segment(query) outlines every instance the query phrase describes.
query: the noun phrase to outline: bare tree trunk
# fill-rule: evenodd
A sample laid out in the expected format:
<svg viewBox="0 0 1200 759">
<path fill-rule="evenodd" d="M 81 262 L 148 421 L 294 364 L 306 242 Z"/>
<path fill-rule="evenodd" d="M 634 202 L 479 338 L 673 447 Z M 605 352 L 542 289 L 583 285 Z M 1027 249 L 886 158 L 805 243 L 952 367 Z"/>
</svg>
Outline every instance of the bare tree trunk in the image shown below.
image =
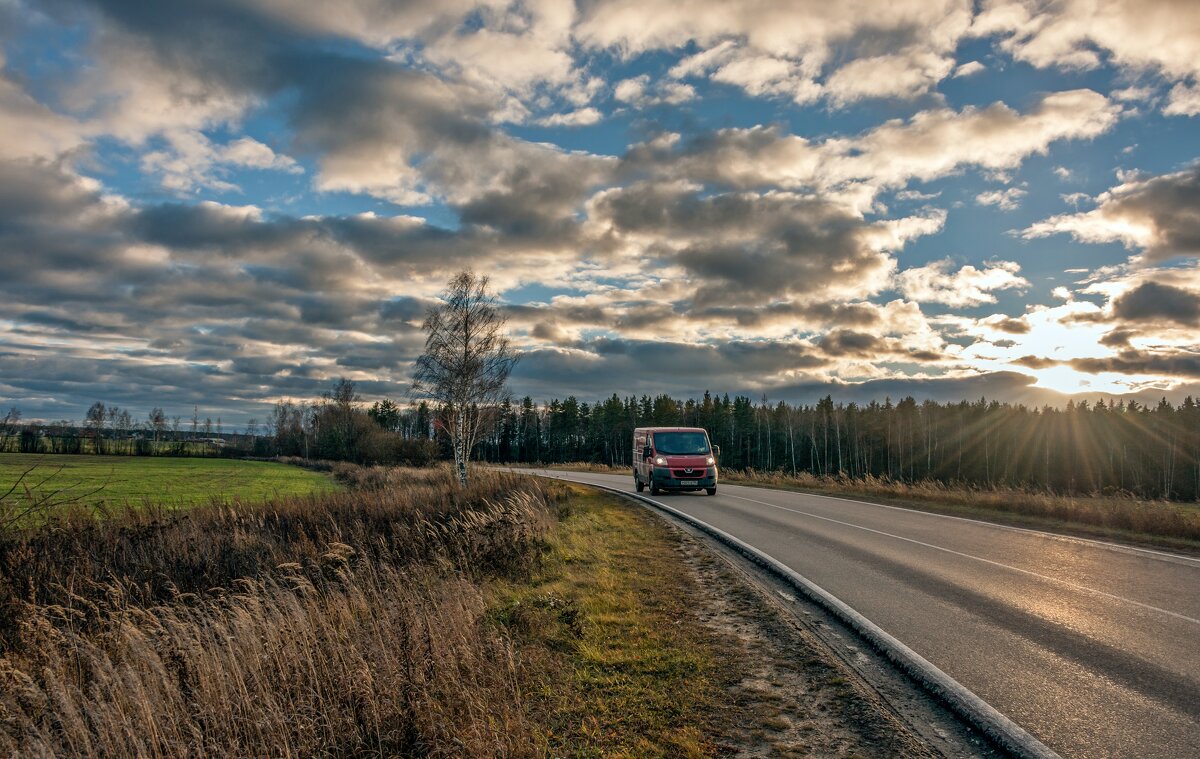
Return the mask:
<svg viewBox="0 0 1200 759">
<path fill-rule="evenodd" d="M 461 404 L 456 412 L 457 418 L 455 437 L 453 444 L 456 470 L 460 485 L 465 487 L 468 482 L 467 464 L 466 459 L 467 453 L 466 416 L 465 409 Z"/>
<path fill-rule="evenodd" d="M 788 434 L 791 457 L 791 465 L 793 478 L 796 474 L 796 465 L 793 426 L 792 412 L 789 409 L 788 414 Z"/>
</svg>

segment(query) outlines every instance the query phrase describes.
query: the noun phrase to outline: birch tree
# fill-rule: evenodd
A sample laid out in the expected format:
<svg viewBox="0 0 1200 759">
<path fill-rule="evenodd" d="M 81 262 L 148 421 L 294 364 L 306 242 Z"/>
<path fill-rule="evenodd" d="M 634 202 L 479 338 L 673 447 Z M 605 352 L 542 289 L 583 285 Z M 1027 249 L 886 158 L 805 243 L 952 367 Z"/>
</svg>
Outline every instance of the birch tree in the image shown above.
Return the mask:
<svg viewBox="0 0 1200 759">
<path fill-rule="evenodd" d="M 416 362 L 412 392 L 436 402 L 440 407 L 441 425 L 449 437 L 460 484 L 465 486 L 468 480 L 467 463 L 476 444 L 494 422 L 498 405 L 508 397 L 506 383 L 517 360 L 505 331 L 506 317 L 498 310 L 496 297 L 489 291 L 489 278 L 464 270 L 451 279 L 438 304 L 428 311 L 423 327 L 427 334 L 424 353 Z"/>
</svg>

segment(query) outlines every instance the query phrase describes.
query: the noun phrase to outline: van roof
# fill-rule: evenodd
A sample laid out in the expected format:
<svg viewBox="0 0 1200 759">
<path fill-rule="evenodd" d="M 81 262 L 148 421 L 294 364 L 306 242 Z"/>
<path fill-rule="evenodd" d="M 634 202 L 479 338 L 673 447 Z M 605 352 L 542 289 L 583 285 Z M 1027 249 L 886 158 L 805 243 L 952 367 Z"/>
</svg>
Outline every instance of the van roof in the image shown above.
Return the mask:
<svg viewBox="0 0 1200 759">
<path fill-rule="evenodd" d="M 673 432 L 677 431 L 684 432 L 706 432 L 705 428 L 695 427 L 642 427 L 635 429 L 635 433 L 662 432 Z"/>
</svg>

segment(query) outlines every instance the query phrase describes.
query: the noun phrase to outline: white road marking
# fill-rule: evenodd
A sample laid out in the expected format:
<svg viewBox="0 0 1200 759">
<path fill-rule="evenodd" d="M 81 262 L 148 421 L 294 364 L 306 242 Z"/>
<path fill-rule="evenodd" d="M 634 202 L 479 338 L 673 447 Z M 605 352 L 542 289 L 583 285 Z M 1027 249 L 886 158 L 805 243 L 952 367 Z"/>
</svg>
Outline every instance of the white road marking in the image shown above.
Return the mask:
<svg viewBox="0 0 1200 759">
<path fill-rule="evenodd" d="M 959 556 L 1031 576 L 1078 590 L 1091 593 L 1152 611 L 1158 612 L 1200 626 L 1200 620 L 1189 616 L 1103 591 L 981 557 L 925 542 L 848 522 L 758 500 L 725 493 L 727 497 L 738 499 L 801 515 L 873 533 Z"/>
<path fill-rule="evenodd" d="M 844 497 L 752 485 L 735 485 L 726 482 L 724 487 L 750 488 L 801 497 L 812 497 L 845 502 L 892 510 L 929 517 L 967 522 L 985 527 L 1029 534 L 1058 541 L 1097 546 L 1120 552 L 1143 554 L 1169 562 L 1179 562 L 1200 565 L 1200 558 L 1186 555 L 1122 544 L 1092 538 L 1088 538 L 1002 524 L 966 517 L 945 514 L 900 506 L 896 506 Z M 571 472 L 567 473 L 584 474 L 594 477 L 610 477 L 620 479 L 628 479 L 620 475 L 609 475 L 594 473 Z"/>
<path fill-rule="evenodd" d="M 1147 554 L 1153 557 L 1175 562 L 1186 562 L 1200 565 L 1200 557 L 1196 557 L 1093 539 L 1001 524 L 973 518 L 944 514 L 917 509 L 859 500 L 843 497 L 765 487 L 759 489 L 796 496 L 813 497 L 852 503 L 945 519 L 967 522 L 987 527 L 1031 534 L 1064 542 L 1073 542 L 1094 545 L 1122 552 L 1130 552 Z M 757 486 L 740 485 L 732 487 L 755 487 Z"/>
<path fill-rule="evenodd" d="M 725 496 L 758 504 L 870 532 L 919 545 L 1014 571 L 1077 590 L 1094 594 L 1167 615 L 1200 626 L 1200 620 L 1183 614 L 1092 588 L 981 557 L 875 529 L 795 509 L 725 492 Z M 950 516 L 851 499 L 781 490 L 768 489 L 782 494 L 820 497 L 932 516 L 971 522 L 987 526 L 1042 535 L 1053 538 L 1063 537 L 1051 533 L 1012 527 L 960 517 Z M 1084 539 L 1067 538 L 1072 540 L 1125 550 L 1137 551 L 1190 561 L 1197 561 L 1188 557 Z M 563 473 L 556 478 L 568 479 Z M 592 478 L 607 476 L 591 474 Z"/>
</svg>

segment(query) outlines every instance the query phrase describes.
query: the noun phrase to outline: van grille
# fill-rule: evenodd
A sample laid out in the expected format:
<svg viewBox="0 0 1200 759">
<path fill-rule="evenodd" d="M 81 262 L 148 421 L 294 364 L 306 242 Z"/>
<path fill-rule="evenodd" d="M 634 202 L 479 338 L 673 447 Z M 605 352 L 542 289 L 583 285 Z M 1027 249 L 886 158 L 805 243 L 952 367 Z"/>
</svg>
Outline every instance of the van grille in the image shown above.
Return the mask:
<svg viewBox="0 0 1200 759">
<path fill-rule="evenodd" d="M 672 476 L 677 479 L 694 479 L 703 478 L 708 476 L 708 470 L 703 467 L 698 467 L 690 470 L 686 469 L 675 469 L 671 470 Z"/>
</svg>

